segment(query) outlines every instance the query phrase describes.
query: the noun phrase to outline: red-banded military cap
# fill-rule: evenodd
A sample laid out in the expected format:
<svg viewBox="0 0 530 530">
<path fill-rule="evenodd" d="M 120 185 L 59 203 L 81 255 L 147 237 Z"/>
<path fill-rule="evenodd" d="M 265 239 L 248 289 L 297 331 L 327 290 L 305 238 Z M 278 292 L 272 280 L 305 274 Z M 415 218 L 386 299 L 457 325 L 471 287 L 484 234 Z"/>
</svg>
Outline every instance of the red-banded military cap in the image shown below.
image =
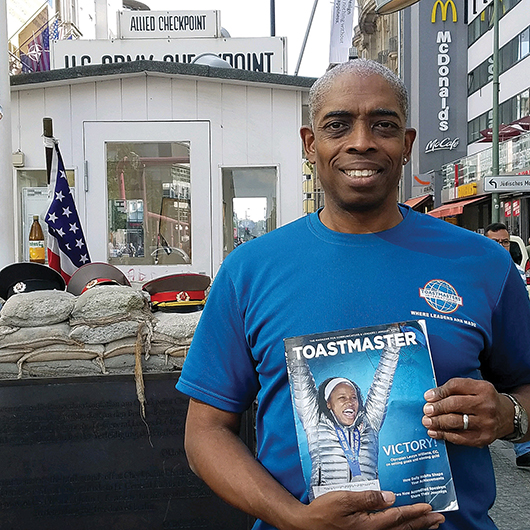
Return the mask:
<svg viewBox="0 0 530 530">
<path fill-rule="evenodd" d="M 206 301 L 206 292 L 211 282 L 211 278 L 207 275 L 191 273 L 180 273 L 156 278 L 144 284 L 142 288 L 150 294 L 153 310 L 159 310 L 168 312 L 197 310 L 202 308 Z"/>
<path fill-rule="evenodd" d="M 25 262 L 21 263 L 14 263 L 6 266 L 0 272 L 0 297 L 5 300 L 14 294 L 22 293 L 41 290 L 57 290 L 64 291 L 65 287 L 65 281 L 58 272 L 43 264 L 31 262 Z"/>
<path fill-rule="evenodd" d="M 93 262 L 85 264 L 81 267 L 73 274 L 68 283 L 67 291 L 77 296 L 89 289 L 99 285 L 107 285 L 112 284 L 130 286 L 130 282 L 119 268 L 104 262 Z"/>
</svg>

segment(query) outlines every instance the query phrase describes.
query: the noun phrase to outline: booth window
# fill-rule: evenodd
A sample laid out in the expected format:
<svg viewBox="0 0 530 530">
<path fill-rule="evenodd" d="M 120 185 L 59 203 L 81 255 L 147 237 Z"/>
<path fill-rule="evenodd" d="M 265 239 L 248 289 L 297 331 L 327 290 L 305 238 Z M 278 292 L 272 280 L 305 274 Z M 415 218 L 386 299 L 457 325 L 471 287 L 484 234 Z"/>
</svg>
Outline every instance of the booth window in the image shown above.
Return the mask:
<svg viewBox="0 0 530 530">
<path fill-rule="evenodd" d="M 277 200 L 276 196 L 277 180 L 277 167 L 240 167 L 238 168 L 222 168 L 223 199 L 223 253 L 225 257 L 237 246 L 262 235 L 275 229 L 277 225 Z"/>
<path fill-rule="evenodd" d="M 174 265 L 191 263 L 191 217 L 190 142 L 170 142 L 106 143 L 108 202 L 108 262 L 118 265 Z"/>
</svg>

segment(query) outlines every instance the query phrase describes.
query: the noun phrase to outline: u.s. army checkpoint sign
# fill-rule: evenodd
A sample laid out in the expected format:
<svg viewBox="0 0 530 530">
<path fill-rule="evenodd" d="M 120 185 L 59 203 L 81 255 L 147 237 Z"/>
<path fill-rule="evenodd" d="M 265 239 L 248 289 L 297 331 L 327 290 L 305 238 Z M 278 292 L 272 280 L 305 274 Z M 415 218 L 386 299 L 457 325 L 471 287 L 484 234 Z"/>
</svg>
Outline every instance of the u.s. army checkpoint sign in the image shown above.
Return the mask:
<svg viewBox="0 0 530 530">
<path fill-rule="evenodd" d="M 500 175 L 498 176 L 492 176 L 484 177 L 483 184 L 484 192 L 494 192 L 498 193 L 507 192 L 526 191 L 530 191 L 530 175 Z"/>
<path fill-rule="evenodd" d="M 235 68 L 266 73 L 286 73 L 286 39 L 282 37 L 264 37 L 260 38 L 197 38 L 175 39 L 125 39 L 103 40 L 67 40 L 51 41 L 51 69 L 67 68 L 92 64 L 107 64 L 143 60 L 191 63 L 196 56 L 205 53 L 213 53 L 226 61 Z"/>
</svg>

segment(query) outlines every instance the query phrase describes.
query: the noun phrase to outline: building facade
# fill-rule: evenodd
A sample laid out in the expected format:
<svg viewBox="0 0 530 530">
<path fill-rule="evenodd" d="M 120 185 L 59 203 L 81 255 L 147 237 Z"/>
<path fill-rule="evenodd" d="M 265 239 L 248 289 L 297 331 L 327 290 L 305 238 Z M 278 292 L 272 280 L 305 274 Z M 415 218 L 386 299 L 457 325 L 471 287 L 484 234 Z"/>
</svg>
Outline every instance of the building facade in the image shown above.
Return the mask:
<svg viewBox="0 0 530 530">
<path fill-rule="evenodd" d="M 442 184 L 442 202 L 446 207 L 432 213 L 473 230 L 480 230 L 490 222 L 492 217 L 491 192 L 488 182 L 492 175 L 493 64 L 493 3 L 489 4 L 482 12 L 473 9 L 474 5 L 471 0 L 467 5 L 468 24 L 467 79 L 467 155 L 442 166 L 440 176 Z M 499 5 L 499 138 L 500 142 L 499 174 L 509 176 L 522 176 L 530 174 L 530 0 L 503 0 Z M 530 235 L 530 186 L 526 187 L 523 182 L 519 187 L 500 190 L 500 220 L 508 225 L 512 233 L 519 235 L 526 241 Z"/>
</svg>

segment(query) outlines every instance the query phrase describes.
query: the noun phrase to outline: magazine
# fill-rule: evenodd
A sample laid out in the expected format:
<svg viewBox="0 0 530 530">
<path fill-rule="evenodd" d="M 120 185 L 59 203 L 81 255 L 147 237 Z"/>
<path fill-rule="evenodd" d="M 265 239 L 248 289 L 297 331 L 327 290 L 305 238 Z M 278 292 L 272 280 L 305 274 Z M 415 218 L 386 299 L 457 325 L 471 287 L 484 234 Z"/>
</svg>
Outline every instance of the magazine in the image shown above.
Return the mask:
<svg viewBox="0 0 530 530">
<path fill-rule="evenodd" d="M 358 491 L 372 489 L 394 491 L 397 506 L 427 501 L 435 511 L 450 511 L 459 509 L 444 441 L 431 439 L 422 423 L 425 391 L 436 386 L 425 320 L 405 322 L 288 338 L 284 340 L 290 388 L 303 473 L 311 500 L 329 491 L 338 490 Z"/>
</svg>

